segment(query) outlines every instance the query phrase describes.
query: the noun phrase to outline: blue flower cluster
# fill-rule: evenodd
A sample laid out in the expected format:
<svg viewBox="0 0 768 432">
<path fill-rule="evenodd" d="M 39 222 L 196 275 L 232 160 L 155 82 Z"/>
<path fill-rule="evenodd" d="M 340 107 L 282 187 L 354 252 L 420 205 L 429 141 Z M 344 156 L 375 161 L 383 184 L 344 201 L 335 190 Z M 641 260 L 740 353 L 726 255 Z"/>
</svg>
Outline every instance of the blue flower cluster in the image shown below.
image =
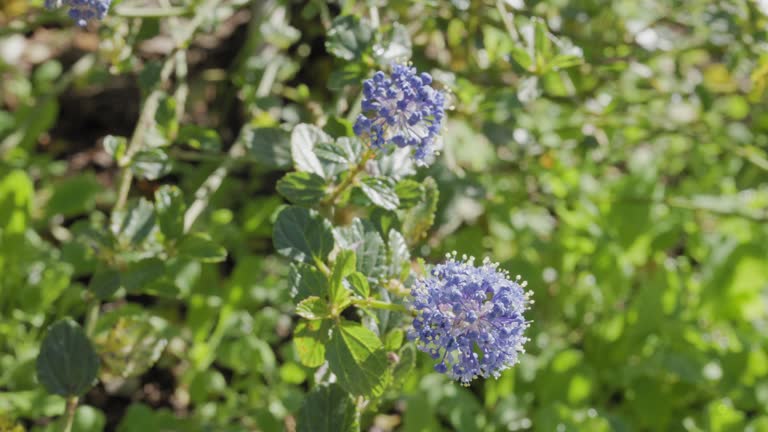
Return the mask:
<svg viewBox="0 0 768 432">
<path fill-rule="evenodd" d="M 354 131 L 357 136 L 368 138 L 374 147 L 380 148 L 388 144 L 394 144 L 400 147 L 410 146 L 415 149 L 414 157 L 418 163 L 427 164 L 427 158 L 435 152 L 434 143 L 440 131 L 445 111 L 445 94 L 431 87 L 432 79 L 428 73 L 417 74 L 417 69 L 406 65 L 394 64 L 390 78 L 382 71 L 376 72 L 372 79 L 364 80 L 362 107 L 363 114 L 359 115 L 354 125 Z"/>
<path fill-rule="evenodd" d="M 109 9 L 112 0 L 45 0 L 45 6 L 49 9 L 54 9 L 58 7 L 62 4 L 69 7 L 69 16 L 80 26 L 86 26 L 87 22 L 94 19 L 101 20 L 105 17 Z"/>
<path fill-rule="evenodd" d="M 527 282 L 520 282 L 520 277 L 512 281 L 507 273 L 498 269 L 498 265 L 485 259 L 480 267 L 475 267 L 473 258 L 457 260 L 455 253 L 448 256 L 447 261 L 434 267 L 429 277 L 418 280 L 413 291 L 413 307 L 416 313 L 409 336 L 411 340 L 415 340 L 417 347 L 439 361 L 435 369 L 466 385 L 476 377 L 498 377 L 500 373 L 518 362 L 518 353 L 523 352 L 523 345 L 528 340 L 523 334 L 529 323 L 522 315 L 531 302 L 529 294 L 523 290 Z"/>
</svg>

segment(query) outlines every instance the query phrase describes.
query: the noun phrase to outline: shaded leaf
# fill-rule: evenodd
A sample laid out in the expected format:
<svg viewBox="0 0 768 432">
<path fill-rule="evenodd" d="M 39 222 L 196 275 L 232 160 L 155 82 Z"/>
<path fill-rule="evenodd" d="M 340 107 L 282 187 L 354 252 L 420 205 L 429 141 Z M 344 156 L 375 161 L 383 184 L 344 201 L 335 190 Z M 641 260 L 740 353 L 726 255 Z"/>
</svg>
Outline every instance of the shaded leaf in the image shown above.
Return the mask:
<svg viewBox="0 0 768 432">
<path fill-rule="evenodd" d="M 315 146 L 319 143 L 326 142 L 332 142 L 333 138 L 316 126 L 307 124 L 298 124 L 292 131 L 290 140 L 291 146 L 291 153 L 295 167 L 299 171 L 303 171 L 316 174 L 324 178 L 328 178 L 328 176 L 314 151 Z"/>
<path fill-rule="evenodd" d="M 403 235 L 409 245 L 413 245 L 422 239 L 433 224 L 435 219 L 435 213 L 437 209 L 439 194 L 436 183 L 432 178 L 427 178 L 423 183 L 425 190 L 424 199 L 418 204 L 405 212 L 402 219 L 403 223 L 402 230 Z"/>
<path fill-rule="evenodd" d="M 291 141 L 289 133 L 282 129 L 278 128 L 262 128 L 244 127 L 238 139 L 244 143 L 246 148 L 251 156 L 269 168 L 280 169 L 285 169 L 291 166 Z"/>
<path fill-rule="evenodd" d="M 359 59 L 364 51 L 368 48 L 372 39 L 373 32 L 367 21 L 351 15 L 337 17 L 333 20 L 332 25 L 327 34 L 325 45 L 327 51 L 335 56 L 349 61 Z"/>
<path fill-rule="evenodd" d="M 293 263 L 289 275 L 289 285 L 291 288 L 291 294 L 295 301 L 300 301 L 310 296 L 324 297 L 328 295 L 328 279 L 316 267 L 300 263 Z"/>
<path fill-rule="evenodd" d="M 299 412 L 297 422 L 297 431 L 302 432 L 350 432 L 359 431 L 359 426 L 353 398 L 337 384 L 332 384 L 325 386 L 318 386 L 308 394 Z"/>
<path fill-rule="evenodd" d="M 46 335 L 43 340 L 36 362 L 37 375 L 40 382 L 48 392 L 66 397 L 79 396 L 85 393 L 93 384 L 99 370 L 99 362 L 96 352 L 82 328 L 74 321 L 70 319 L 65 319 L 55 323 L 49 327 Z"/>
<path fill-rule="evenodd" d="M 324 197 L 327 186 L 325 180 L 321 177 L 313 173 L 307 172 L 292 172 L 287 174 L 277 182 L 276 188 L 279 193 L 294 204 L 310 206 L 317 203 Z"/>
<path fill-rule="evenodd" d="M 97 271 L 93 276 L 90 281 L 88 288 L 98 299 L 105 300 L 111 297 L 121 286 L 121 280 L 120 273 L 116 270 L 108 268 L 104 268 Z"/>
<path fill-rule="evenodd" d="M 208 234 L 202 233 L 194 233 L 184 237 L 179 244 L 178 251 L 180 256 L 201 262 L 212 263 L 220 262 L 227 258 L 227 250 L 212 240 Z"/>
</svg>

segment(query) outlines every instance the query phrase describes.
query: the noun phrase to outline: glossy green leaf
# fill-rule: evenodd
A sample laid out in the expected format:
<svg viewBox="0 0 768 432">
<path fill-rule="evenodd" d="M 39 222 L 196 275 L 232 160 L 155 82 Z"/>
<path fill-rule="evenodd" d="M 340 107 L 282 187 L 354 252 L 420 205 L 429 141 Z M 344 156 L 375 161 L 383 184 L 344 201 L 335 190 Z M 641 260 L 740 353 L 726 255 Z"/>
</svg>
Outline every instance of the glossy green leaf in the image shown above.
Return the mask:
<svg viewBox="0 0 768 432">
<path fill-rule="evenodd" d="M 393 182 L 389 178 L 373 177 L 366 177 L 361 181 L 360 186 L 362 190 L 371 201 L 375 205 L 387 210 L 396 210 L 400 204 L 399 198 L 395 190 Z"/>
<path fill-rule="evenodd" d="M 167 154 L 162 149 L 156 148 L 141 151 L 135 154 L 131 161 L 130 168 L 137 177 L 151 180 L 155 180 L 167 174 L 172 170 L 171 161 Z"/>
<path fill-rule="evenodd" d="M 344 278 L 355 271 L 356 261 L 356 257 L 354 251 L 348 250 L 342 250 L 336 257 L 330 280 L 329 291 L 329 298 L 332 303 L 338 306 L 344 303 L 349 296 L 349 292 L 343 284 Z"/>
<path fill-rule="evenodd" d="M 356 269 L 367 276 L 371 280 L 382 277 L 386 274 L 387 267 L 386 266 L 387 260 L 385 244 L 378 232 L 369 224 L 365 223 L 359 219 L 355 219 L 351 225 L 338 228 L 334 231 L 338 242 L 341 248 L 355 251 L 356 255 Z"/>
<path fill-rule="evenodd" d="M 155 226 L 155 213 L 153 205 L 148 201 L 143 198 L 132 202 L 126 210 L 120 210 L 112 214 L 110 230 L 124 243 L 128 243 L 136 246 L 143 242 L 148 238 Z"/>
<path fill-rule="evenodd" d="M 293 263 L 289 275 L 289 285 L 291 289 L 291 294 L 296 302 L 298 302 L 310 296 L 324 297 L 328 295 L 328 290 L 329 282 L 327 277 L 319 270 L 313 266 L 301 263 Z"/>
<path fill-rule="evenodd" d="M 373 332 L 357 323 L 343 320 L 340 325 L 334 328 L 332 336 L 327 348 L 326 356 L 330 369 L 336 376 L 340 385 L 349 392 L 355 395 L 374 397 L 382 394 L 389 379 L 388 364 L 387 357 L 380 340 Z"/>
<path fill-rule="evenodd" d="M 333 138 L 316 126 L 307 124 L 299 124 L 293 128 L 290 139 L 291 147 L 291 153 L 295 166 L 297 170 L 312 173 L 324 178 L 328 178 L 328 174 L 320 161 L 314 151 L 315 146 L 319 143 L 326 142 L 332 142 Z"/>
<path fill-rule="evenodd" d="M 321 297 L 310 296 L 298 303 L 296 307 L 296 313 L 303 318 L 310 320 L 315 320 L 327 318 L 330 314 L 330 308 L 326 301 L 320 298 Z"/>
<path fill-rule="evenodd" d="M 405 179 L 398 182 L 395 186 L 395 192 L 399 200 L 399 207 L 402 209 L 408 209 L 418 204 L 423 199 L 424 189 L 420 183 L 411 179 Z"/>
<path fill-rule="evenodd" d="M 323 178 L 313 173 L 307 172 L 292 172 L 287 174 L 277 182 L 276 188 L 279 193 L 294 204 L 303 205 L 313 205 L 319 202 L 324 196 L 326 191 L 327 185 Z"/>
<path fill-rule="evenodd" d="M 164 185 L 155 192 L 155 208 L 160 229 L 167 239 L 175 240 L 179 238 L 183 235 L 184 227 L 184 216 L 186 209 L 186 204 L 182 192 L 178 187 L 171 185 Z"/>
<path fill-rule="evenodd" d="M 276 249 L 279 253 L 296 261 L 301 261 L 312 264 L 315 258 L 324 261 L 334 246 L 334 239 L 330 222 L 313 211 L 298 207 L 286 207 L 278 216 L 273 233 L 273 242 Z"/>
</svg>

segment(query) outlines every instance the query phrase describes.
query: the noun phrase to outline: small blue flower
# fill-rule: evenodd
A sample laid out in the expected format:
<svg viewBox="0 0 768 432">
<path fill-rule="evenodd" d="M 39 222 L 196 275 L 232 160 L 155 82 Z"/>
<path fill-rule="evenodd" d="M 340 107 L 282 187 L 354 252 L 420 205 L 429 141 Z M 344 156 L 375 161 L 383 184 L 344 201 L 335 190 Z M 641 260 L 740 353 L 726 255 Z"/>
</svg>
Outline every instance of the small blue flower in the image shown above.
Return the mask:
<svg viewBox="0 0 768 432">
<path fill-rule="evenodd" d="M 49 9 L 54 9 L 58 7 L 62 4 L 69 7 L 68 15 L 80 26 L 86 26 L 88 21 L 95 19 L 101 20 L 106 16 L 112 0 L 45 0 L 45 7 Z"/>
<path fill-rule="evenodd" d="M 392 144 L 402 147 L 409 146 L 415 148 L 414 157 L 419 164 L 427 164 L 426 159 L 435 152 L 434 143 L 440 131 L 445 110 L 445 94 L 431 87 L 432 79 L 428 73 L 417 74 L 417 69 L 406 65 L 394 64 L 390 78 L 382 71 L 376 72 L 372 79 L 364 80 L 362 107 L 363 114 L 359 115 L 354 125 L 354 133 L 361 137 L 367 137 L 375 148 L 379 148 Z"/>
<path fill-rule="evenodd" d="M 525 282 L 520 282 L 520 277 L 512 281 L 506 272 L 498 269 L 498 264 L 484 260 L 481 266 L 475 267 L 473 258 L 457 260 L 455 253 L 448 256 L 447 261 L 434 267 L 429 276 L 418 280 L 412 294 L 414 298 L 412 304 L 416 313 L 409 336 L 410 340 L 415 340 L 417 347 L 438 361 L 435 370 L 444 373 L 466 385 L 476 377 L 498 377 L 502 371 L 518 363 L 518 354 L 524 351 L 523 345 L 528 339 L 523 335 L 529 324 L 522 314 L 531 305 L 530 292 L 524 292 Z"/>
</svg>

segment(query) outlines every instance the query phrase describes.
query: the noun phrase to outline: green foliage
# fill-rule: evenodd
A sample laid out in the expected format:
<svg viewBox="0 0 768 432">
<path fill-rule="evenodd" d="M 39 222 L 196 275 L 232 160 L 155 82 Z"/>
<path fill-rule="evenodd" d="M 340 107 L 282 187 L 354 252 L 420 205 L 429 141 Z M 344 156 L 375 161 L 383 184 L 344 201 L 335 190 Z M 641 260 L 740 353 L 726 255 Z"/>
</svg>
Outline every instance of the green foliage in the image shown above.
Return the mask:
<svg viewBox="0 0 768 432">
<path fill-rule="evenodd" d="M 73 321 L 65 319 L 57 322 L 49 327 L 41 345 L 36 364 L 37 374 L 38 379 L 48 392 L 64 396 L 79 396 L 85 393 L 93 384 L 99 369 L 99 359 L 93 347 L 81 327 Z"/>
<path fill-rule="evenodd" d="M 74 431 L 241 430 L 384 431 L 618 430 L 761 431 L 768 428 L 768 340 L 765 336 L 768 240 L 768 56 L 765 52 L 768 16 L 760 1 L 612 1 L 230 1 L 114 2 L 105 21 L 75 32 L 65 14 L 41 10 L 42 2 L 10 0 L 0 11 L 0 430 L 61 431 L 68 417 L 65 398 L 81 397 L 72 417 Z M 433 360 L 417 351 L 407 337 L 409 291 L 416 279 L 452 250 L 499 261 L 502 268 L 527 279 L 534 296 L 526 353 L 517 367 L 465 389 L 433 371 Z M 407 150 L 379 151 L 353 135 L 363 80 L 403 60 L 432 75 L 436 89 L 451 90 L 439 155 L 429 167 L 414 166 Z"/>
<path fill-rule="evenodd" d="M 309 393 L 299 413 L 297 421 L 297 431 L 338 432 L 347 432 L 359 430 L 359 426 L 354 401 L 340 386 L 333 384 L 326 386 L 320 386 Z"/>
</svg>

